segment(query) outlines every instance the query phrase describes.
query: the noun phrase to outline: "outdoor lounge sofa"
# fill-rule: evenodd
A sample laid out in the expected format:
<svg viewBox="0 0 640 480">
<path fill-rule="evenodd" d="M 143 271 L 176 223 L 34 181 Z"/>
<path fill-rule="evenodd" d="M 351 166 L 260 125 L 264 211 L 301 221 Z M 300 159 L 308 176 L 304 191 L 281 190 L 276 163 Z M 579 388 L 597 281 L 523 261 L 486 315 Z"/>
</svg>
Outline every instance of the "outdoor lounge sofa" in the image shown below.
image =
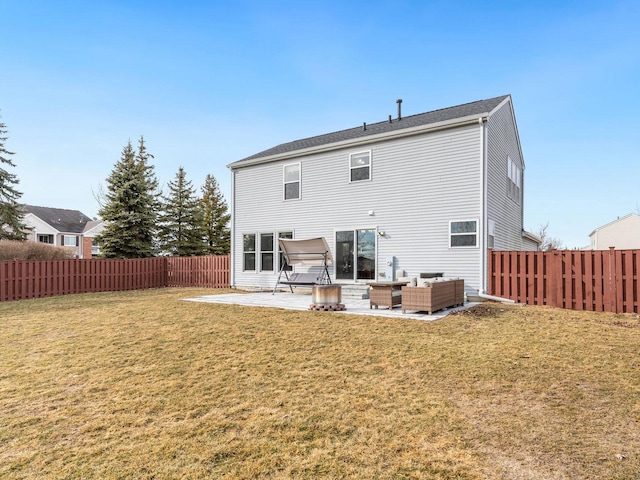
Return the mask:
<svg viewBox="0 0 640 480">
<path fill-rule="evenodd" d="M 406 310 L 421 311 L 425 311 L 430 315 L 435 311 L 445 308 L 463 305 L 464 301 L 464 279 L 457 279 L 429 278 L 431 279 L 418 279 L 415 286 L 406 286 L 402 287 L 402 298 L 401 302 L 403 314 Z"/>
</svg>

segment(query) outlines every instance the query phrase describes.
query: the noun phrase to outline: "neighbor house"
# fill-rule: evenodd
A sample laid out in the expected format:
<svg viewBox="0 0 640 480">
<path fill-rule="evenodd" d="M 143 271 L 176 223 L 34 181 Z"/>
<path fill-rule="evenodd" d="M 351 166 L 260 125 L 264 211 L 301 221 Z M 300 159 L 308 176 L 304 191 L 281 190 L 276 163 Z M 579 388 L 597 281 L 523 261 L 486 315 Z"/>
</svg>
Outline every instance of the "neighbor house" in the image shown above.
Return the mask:
<svg viewBox="0 0 640 480">
<path fill-rule="evenodd" d="M 400 272 L 407 276 L 417 276 L 423 273 L 442 273 L 445 277 L 463 277 L 468 294 L 486 293 L 488 248 L 507 250 L 537 250 L 538 239 L 523 230 L 524 163 L 511 96 L 507 95 L 404 117 L 399 99 L 397 116 L 384 121 L 282 144 L 230 164 L 232 179 L 231 207 L 232 213 L 231 282 L 234 287 L 274 287 L 280 262 L 277 239 L 325 237 L 335 261 L 330 270 L 332 281 L 340 283 L 363 283 L 393 279 Z"/>
<path fill-rule="evenodd" d="M 631 213 L 595 229 L 589 236 L 590 240 L 590 245 L 587 249 L 596 250 L 606 250 L 613 246 L 616 249 L 640 249 L 640 215 Z"/>
<path fill-rule="evenodd" d="M 27 240 L 72 248 L 77 258 L 91 258 L 99 253 L 99 248 L 94 242 L 94 238 L 102 231 L 103 221 L 94 220 L 77 210 L 62 209 L 27 205 L 23 205 L 24 216 L 23 221 L 30 229 Z"/>
</svg>

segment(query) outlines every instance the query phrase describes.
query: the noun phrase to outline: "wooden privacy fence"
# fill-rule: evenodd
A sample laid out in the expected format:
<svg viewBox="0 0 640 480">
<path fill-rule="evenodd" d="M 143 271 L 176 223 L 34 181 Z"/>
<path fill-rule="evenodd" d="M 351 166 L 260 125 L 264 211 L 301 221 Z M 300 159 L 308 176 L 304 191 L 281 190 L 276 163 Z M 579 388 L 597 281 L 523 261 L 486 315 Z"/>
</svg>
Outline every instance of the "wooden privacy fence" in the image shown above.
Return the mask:
<svg viewBox="0 0 640 480">
<path fill-rule="evenodd" d="M 489 294 L 532 305 L 547 305 L 566 309 L 613 312 L 620 313 L 639 313 L 638 275 L 640 270 L 640 250 L 611 250 L 556 250 L 548 252 L 514 251 L 497 251 L 489 250 L 488 260 Z"/>
<path fill-rule="evenodd" d="M 138 259 L 78 259 L 56 260 L 17 260 L 0 262 L 0 301 L 4 301 L 82 293 L 131 290 L 174 286 L 185 287 L 197 287 L 224 288 L 229 286 L 229 255 L 223 256 L 189 257 L 161 257 Z"/>
</svg>

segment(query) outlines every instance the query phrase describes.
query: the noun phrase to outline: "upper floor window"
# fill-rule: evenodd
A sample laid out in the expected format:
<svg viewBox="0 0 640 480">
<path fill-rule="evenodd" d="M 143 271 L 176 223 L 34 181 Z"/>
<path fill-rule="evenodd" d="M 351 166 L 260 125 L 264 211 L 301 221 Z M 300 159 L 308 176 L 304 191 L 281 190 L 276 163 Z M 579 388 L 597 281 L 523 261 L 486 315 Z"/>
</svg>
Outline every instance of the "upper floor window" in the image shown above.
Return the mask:
<svg viewBox="0 0 640 480">
<path fill-rule="evenodd" d="M 350 156 L 350 182 L 362 181 L 367 180 L 371 180 L 371 151 L 363 152 L 352 154 Z"/>
<path fill-rule="evenodd" d="M 300 197 L 300 182 L 301 176 L 300 167 L 300 163 L 294 163 L 296 164 L 285 165 L 284 168 L 283 181 L 284 179 L 284 200 L 299 199 Z"/>
<path fill-rule="evenodd" d="M 475 220 L 468 221 L 450 221 L 450 247 L 474 247 L 478 246 L 478 222 Z"/>
<path fill-rule="evenodd" d="M 508 168 L 507 193 L 508 197 L 518 203 L 520 203 L 521 193 L 521 182 L 522 172 L 519 166 L 508 157 Z"/>
</svg>

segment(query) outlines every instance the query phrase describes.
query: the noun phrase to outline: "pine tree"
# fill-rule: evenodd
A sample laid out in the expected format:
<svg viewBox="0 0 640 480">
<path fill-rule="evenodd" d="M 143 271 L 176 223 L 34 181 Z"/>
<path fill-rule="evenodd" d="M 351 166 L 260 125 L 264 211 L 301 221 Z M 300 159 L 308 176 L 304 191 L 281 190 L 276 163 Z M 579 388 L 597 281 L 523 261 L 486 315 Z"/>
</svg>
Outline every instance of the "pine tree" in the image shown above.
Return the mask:
<svg viewBox="0 0 640 480">
<path fill-rule="evenodd" d="M 221 255 L 229 253 L 230 249 L 230 233 L 228 225 L 230 220 L 230 214 L 228 214 L 228 207 L 216 181 L 215 177 L 211 175 L 207 175 L 205 182 L 202 188 L 202 197 L 201 202 L 203 214 L 203 220 L 204 240 L 206 244 L 207 253 Z"/>
<path fill-rule="evenodd" d="M 168 183 L 168 193 L 163 198 L 164 202 L 160 222 L 160 244 L 163 252 L 175 256 L 184 256 L 201 255 L 205 253 L 205 245 L 203 241 L 202 220 L 202 213 L 199 200 L 191 181 L 187 181 L 185 169 L 180 165 L 174 181 Z"/>
<path fill-rule="evenodd" d="M 22 195 L 15 187 L 19 182 L 17 176 L 4 169 L 3 165 L 10 167 L 16 167 L 10 157 L 15 154 L 5 149 L 5 143 L 8 138 L 5 124 L 0 121 L 0 239 L 19 240 L 25 240 L 28 228 L 23 222 L 24 213 L 20 208 L 18 201 Z"/>
<path fill-rule="evenodd" d="M 143 137 L 140 137 L 138 151 L 134 151 L 130 140 L 123 149 L 121 157 L 107 179 L 107 192 L 100 209 L 99 214 L 105 223 L 104 229 L 96 240 L 100 245 L 103 256 L 109 258 L 138 258 L 155 256 L 154 243 L 159 202 L 158 183 L 152 166 L 148 162 L 153 156 L 147 152 Z"/>
</svg>

